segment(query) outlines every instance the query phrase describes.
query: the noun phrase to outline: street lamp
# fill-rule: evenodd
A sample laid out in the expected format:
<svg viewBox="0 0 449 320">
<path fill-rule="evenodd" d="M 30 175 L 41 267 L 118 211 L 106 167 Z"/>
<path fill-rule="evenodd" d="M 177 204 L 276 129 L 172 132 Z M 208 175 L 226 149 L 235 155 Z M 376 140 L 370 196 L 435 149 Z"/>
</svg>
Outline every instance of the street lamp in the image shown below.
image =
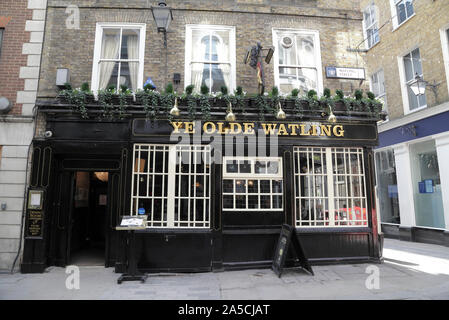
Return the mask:
<svg viewBox="0 0 449 320">
<path fill-rule="evenodd" d="M 165 2 L 166 1 L 159 1 L 158 6 L 156 7 L 152 7 L 152 12 L 154 20 L 155 20 L 158 32 L 163 32 L 164 34 L 164 48 L 165 46 L 166 48 L 167 44 L 166 34 L 171 21 L 173 18 L 172 12 L 170 6 L 169 8 Z"/>
<path fill-rule="evenodd" d="M 434 81 L 433 84 L 426 81 L 420 76 L 416 72 L 415 76 L 415 80 L 411 83 L 409 85 L 411 89 L 416 96 L 424 95 L 426 87 L 430 87 L 433 92 L 435 96 L 435 99 L 437 99 L 437 87 L 441 84 Z"/>
</svg>

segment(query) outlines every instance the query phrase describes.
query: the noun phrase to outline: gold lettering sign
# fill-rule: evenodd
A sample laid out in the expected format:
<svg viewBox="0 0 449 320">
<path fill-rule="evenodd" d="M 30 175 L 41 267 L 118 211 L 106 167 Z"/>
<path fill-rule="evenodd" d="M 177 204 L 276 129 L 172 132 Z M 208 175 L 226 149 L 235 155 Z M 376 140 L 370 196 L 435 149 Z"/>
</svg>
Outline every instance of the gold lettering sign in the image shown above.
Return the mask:
<svg viewBox="0 0 449 320">
<path fill-rule="evenodd" d="M 345 131 L 343 125 L 308 123 L 262 123 L 260 125 L 260 130 L 267 135 L 290 136 L 330 137 L 344 137 Z M 243 122 L 245 123 L 232 122 L 228 123 L 219 121 L 215 122 L 209 121 L 202 124 L 202 132 L 205 134 L 231 134 L 236 135 L 240 134 L 251 135 L 255 135 L 258 130 L 258 123 L 254 122 Z M 196 122 L 178 121 L 171 122 L 173 129 L 173 133 L 188 134 L 192 134 L 196 132 Z"/>
</svg>

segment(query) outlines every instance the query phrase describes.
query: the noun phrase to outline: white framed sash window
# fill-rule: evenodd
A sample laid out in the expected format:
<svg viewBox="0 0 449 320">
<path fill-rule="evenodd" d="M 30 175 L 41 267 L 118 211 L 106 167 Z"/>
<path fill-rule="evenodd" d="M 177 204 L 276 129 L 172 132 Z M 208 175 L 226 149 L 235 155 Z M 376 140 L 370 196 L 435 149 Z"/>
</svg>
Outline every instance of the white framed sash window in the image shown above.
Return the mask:
<svg viewBox="0 0 449 320">
<path fill-rule="evenodd" d="M 97 23 L 96 30 L 94 53 L 91 87 L 95 93 L 100 89 L 105 89 L 112 85 L 118 90 L 122 84 L 126 86 L 134 92 L 143 87 L 144 53 L 146 24 L 108 23 Z"/>
<path fill-rule="evenodd" d="M 281 29 L 273 29 L 273 44 L 275 48 L 274 57 L 274 65 L 275 85 L 279 88 L 282 93 L 286 94 L 290 93 L 292 89 L 296 88 L 305 91 L 312 89 L 322 94 L 323 89 L 322 68 L 320 46 L 319 32 L 311 30 Z"/>
<path fill-rule="evenodd" d="M 226 86 L 231 93 L 236 87 L 236 59 L 235 36 L 235 27 L 231 26 L 207 25 L 186 25 L 186 32 L 185 57 L 185 85 L 195 85 L 195 91 L 199 92 L 202 85 L 208 85 L 210 92 L 219 92 L 222 86 Z"/>
</svg>

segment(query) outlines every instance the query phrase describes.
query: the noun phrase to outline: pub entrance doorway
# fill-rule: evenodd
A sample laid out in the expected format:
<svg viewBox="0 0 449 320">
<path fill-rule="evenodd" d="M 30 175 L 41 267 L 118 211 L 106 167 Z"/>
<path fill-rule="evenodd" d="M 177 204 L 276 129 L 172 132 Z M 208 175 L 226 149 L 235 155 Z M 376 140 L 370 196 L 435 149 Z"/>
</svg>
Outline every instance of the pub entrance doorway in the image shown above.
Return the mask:
<svg viewBox="0 0 449 320">
<path fill-rule="evenodd" d="M 73 196 L 72 216 L 69 228 L 71 229 L 70 236 L 70 264 L 77 265 L 105 265 L 106 228 L 107 204 L 108 182 L 108 172 L 84 172 L 80 171 L 75 173 L 75 186 Z"/>
</svg>

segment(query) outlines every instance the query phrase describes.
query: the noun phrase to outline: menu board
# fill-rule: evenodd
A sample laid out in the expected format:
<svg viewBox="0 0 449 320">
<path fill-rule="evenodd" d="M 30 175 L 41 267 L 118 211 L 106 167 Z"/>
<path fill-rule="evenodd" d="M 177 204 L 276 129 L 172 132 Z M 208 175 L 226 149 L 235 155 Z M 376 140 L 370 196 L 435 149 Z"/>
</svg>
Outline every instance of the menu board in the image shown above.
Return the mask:
<svg viewBox="0 0 449 320">
<path fill-rule="evenodd" d="M 275 254 L 273 260 L 272 269 L 280 278 L 282 273 L 285 263 L 288 250 L 291 244 L 293 244 L 293 252 L 296 256 L 299 261 L 300 266 L 306 270 L 313 275 L 313 271 L 311 267 L 308 262 L 303 249 L 296 235 L 295 228 L 289 225 L 285 224 L 282 227 L 279 239 L 276 248 Z"/>
<path fill-rule="evenodd" d="M 43 211 L 33 210 L 29 210 L 28 213 L 27 223 L 26 230 L 25 238 L 32 239 L 43 239 L 43 231 L 44 219 L 44 215 Z"/>
</svg>

